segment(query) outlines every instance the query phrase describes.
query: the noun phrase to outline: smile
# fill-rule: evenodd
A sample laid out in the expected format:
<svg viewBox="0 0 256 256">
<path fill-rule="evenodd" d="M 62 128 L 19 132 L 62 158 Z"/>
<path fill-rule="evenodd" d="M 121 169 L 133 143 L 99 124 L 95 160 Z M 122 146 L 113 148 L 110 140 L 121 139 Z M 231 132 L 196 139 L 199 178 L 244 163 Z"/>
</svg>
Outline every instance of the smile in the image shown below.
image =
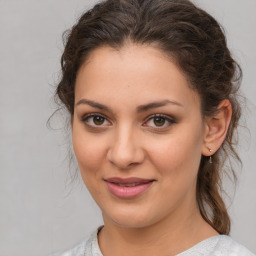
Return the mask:
<svg viewBox="0 0 256 256">
<path fill-rule="evenodd" d="M 142 184 L 139 183 L 125 184 L 118 183 L 117 184 L 118 186 L 125 187 L 132 187 L 137 186 Z"/>
<path fill-rule="evenodd" d="M 112 195 L 121 199 L 131 199 L 135 198 L 139 196 L 149 189 L 155 180 L 144 179 L 136 178 L 132 178 L 124 179 L 115 177 L 113 178 L 105 179 L 106 184 L 109 191 Z"/>
</svg>

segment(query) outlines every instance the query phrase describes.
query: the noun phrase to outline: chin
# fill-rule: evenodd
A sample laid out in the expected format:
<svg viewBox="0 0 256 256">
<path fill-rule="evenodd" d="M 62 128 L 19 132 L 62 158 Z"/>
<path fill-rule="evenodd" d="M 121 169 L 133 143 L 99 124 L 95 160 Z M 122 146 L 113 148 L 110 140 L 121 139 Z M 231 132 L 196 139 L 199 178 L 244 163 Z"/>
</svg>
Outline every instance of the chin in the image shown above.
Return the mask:
<svg viewBox="0 0 256 256">
<path fill-rule="evenodd" d="M 148 222 L 146 221 L 142 221 L 134 219 L 127 220 L 127 219 L 125 220 L 113 220 L 115 224 L 116 225 L 122 228 L 133 229 L 139 229 L 148 227 L 152 225 L 153 223 Z"/>
<path fill-rule="evenodd" d="M 118 213 L 116 210 L 115 213 L 113 215 L 109 214 L 107 215 L 103 213 L 104 222 L 111 222 L 120 227 L 125 228 L 135 228 L 133 229 L 140 228 L 145 228 L 150 226 L 154 224 L 157 220 L 148 214 L 148 211 L 138 213 L 140 212 L 137 211 L 133 213 L 129 212 L 124 212 Z"/>
</svg>

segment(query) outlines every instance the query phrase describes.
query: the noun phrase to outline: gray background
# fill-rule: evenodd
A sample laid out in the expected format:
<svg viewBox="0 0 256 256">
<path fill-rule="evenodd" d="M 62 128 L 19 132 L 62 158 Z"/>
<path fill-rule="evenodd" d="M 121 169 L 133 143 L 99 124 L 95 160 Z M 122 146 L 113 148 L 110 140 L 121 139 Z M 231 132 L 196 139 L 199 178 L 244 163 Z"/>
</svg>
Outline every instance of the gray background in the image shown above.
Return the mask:
<svg viewBox="0 0 256 256">
<path fill-rule="evenodd" d="M 101 223 L 100 212 L 88 194 L 81 181 L 77 181 L 70 184 L 70 177 L 67 157 L 70 139 L 62 129 L 50 130 L 46 127 L 47 120 L 56 107 L 51 99 L 53 94 L 60 67 L 59 60 L 62 48 L 61 35 L 64 30 L 70 27 L 83 11 L 96 1 L 74 0 L 36 0 L 0 0 L 0 171 L 0 256 L 39 256 L 48 255 L 69 248 L 84 238 Z M 217 18 L 223 25 L 227 32 L 228 43 L 234 55 L 241 64 L 244 71 L 243 92 L 247 99 L 248 106 L 246 111 L 247 125 L 250 131 L 242 129 L 240 152 L 244 164 L 242 171 L 238 171 L 239 182 L 235 195 L 230 188 L 231 198 L 234 198 L 232 206 L 228 203 L 233 225 L 231 235 L 234 239 L 243 244 L 256 253 L 256 175 L 255 171 L 256 161 L 256 122 L 255 105 L 256 87 L 255 83 L 256 51 L 256 0 L 197 0 L 199 4 Z M 65 120 L 59 115 L 54 118 L 53 126 L 61 128 L 60 122 Z"/>
</svg>

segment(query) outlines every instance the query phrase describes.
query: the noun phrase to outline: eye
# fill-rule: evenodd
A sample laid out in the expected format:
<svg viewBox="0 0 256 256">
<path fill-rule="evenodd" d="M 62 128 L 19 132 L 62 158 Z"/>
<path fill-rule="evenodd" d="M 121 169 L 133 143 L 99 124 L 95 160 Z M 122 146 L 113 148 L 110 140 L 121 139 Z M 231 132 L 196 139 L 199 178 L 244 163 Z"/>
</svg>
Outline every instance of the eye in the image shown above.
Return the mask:
<svg viewBox="0 0 256 256">
<path fill-rule="evenodd" d="M 159 114 L 152 116 L 147 119 L 147 120 L 143 125 L 143 126 L 147 126 L 155 128 L 166 128 L 170 126 L 171 124 L 175 123 L 175 120 L 172 118 L 168 116 L 160 114 Z"/>
<path fill-rule="evenodd" d="M 88 125 L 92 127 L 101 127 L 110 126 L 111 124 L 104 116 L 97 114 L 87 114 L 89 115 L 85 115 L 82 119 L 82 121 L 86 123 L 86 125 Z"/>
</svg>

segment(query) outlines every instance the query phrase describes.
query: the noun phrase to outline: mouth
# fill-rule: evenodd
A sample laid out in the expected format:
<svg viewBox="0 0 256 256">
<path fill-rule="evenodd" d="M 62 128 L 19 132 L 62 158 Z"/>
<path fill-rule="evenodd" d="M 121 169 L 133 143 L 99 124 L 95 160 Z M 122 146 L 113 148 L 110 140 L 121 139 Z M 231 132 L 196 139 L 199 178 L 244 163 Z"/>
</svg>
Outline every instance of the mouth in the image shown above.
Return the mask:
<svg viewBox="0 0 256 256">
<path fill-rule="evenodd" d="M 136 183 L 126 184 L 116 183 L 112 183 L 122 187 L 134 187 L 142 184 L 146 184 L 144 183 Z"/>
<path fill-rule="evenodd" d="M 139 196 L 148 190 L 156 180 L 150 179 L 143 179 L 134 177 L 125 179 L 117 177 L 112 177 L 114 178 L 103 179 L 106 183 L 108 189 L 111 194 L 121 199 L 131 199 L 135 198 Z"/>
</svg>

